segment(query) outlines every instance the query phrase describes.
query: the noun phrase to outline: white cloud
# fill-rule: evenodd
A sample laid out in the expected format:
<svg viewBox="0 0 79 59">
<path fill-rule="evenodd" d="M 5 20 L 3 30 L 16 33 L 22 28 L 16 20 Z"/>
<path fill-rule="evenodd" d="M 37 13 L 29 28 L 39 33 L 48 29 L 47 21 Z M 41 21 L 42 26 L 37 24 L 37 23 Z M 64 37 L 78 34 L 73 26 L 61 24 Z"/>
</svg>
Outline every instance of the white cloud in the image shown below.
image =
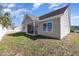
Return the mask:
<svg viewBox="0 0 79 59">
<path fill-rule="evenodd" d="M 56 7 L 60 5 L 59 3 L 51 3 L 49 7 L 49 9 L 50 9 L 54 7 Z"/>
<path fill-rule="evenodd" d="M 18 9 L 17 12 L 29 12 L 29 10 L 25 9 Z"/>
<path fill-rule="evenodd" d="M 75 16 L 72 16 L 71 19 L 79 19 L 79 15 Z"/>
<path fill-rule="evenodd" d="M 62 7 L 58 6 L 52 9 L 55 10 L 59 9 L 65 6 L 67 5 L 65 5 L 60 6 Z"/>
<path fill-rule="evenodd" d="M 0 4 L 0 6 L 2 6 L 4 8 L 11 8 L 15 7 L 16 4 L 12 3 L 4 3 Z"/>
<path fill-rule="evenodd" d="M 20 25 L 22 21 L 24 16 L 24 13 L 31 12 L 29 10 L 25 9 L 18 9 L 14 11 L 13 10 L 11 14 L 13 18 L 16 17 L 14 18 L 18 18 L 20 19 L 16 19 L 21 21 L 19 23 Z"/>
<path fill-rule="evenodd" d="M 14 12 L 14 13 L 20 15 L 22 13 L 29 13 L 30 11 L 26 9 L 19 9 L 15 11 Z"/>
<path fill-rule="evenodd" d="M 68 4 L 58 3 L 52 3 L 48 5 L 51 5 L 47 8 L 50 9 L 54 8 L 52 9 L 55 10 L 56 10 L 67 5 Z"/>
<path fill-rule="evenodd" d="M 8 3 L 4 3 L 0 4 L 0 6 L 3 6 L 1 7 L 6 8 L 8 5 Z"/>
<path fill-rule="evenodd" d="M 15 7 L 16 4 L 10 4 L 6 7 L 11 8 Z"/>
<path fill-rule="evenodd" d="M 79 25 L 79 15 L 73 15 L 75 14 L 71 15 L 71 25 Z"/>
<path fill-rule="evenodd" d="M 8 9 L 3 9 L 5 13 L 6 12 L 11 12 L 11 9 L 7 8 Z"/>
<path fill-rule="evenodd" d="M 33 8 L 32 9 L 34 10 L 40 7 L 43 3 L 33 3 Z"/>
<path fill-rule="evenodd" d="M 10 12 L 12 18 L 13 17 L 15 16 L 16 17 L 24 17 L 22 16 L 26 13 L 30 13 L 30 11 L 26 9 L 21 9 L 13 10 L 9 8 L 5 9 L 3 9 L 5 14 L 5 12 Z"/>
<path fill-rule="evenodd" d="M 3 11 L 3 15 L 5 12 L 10 12 L 11 14 L 12 10 L 8 8 L 7 9 L 3 9 L 4 13 Z"/>
</svg>

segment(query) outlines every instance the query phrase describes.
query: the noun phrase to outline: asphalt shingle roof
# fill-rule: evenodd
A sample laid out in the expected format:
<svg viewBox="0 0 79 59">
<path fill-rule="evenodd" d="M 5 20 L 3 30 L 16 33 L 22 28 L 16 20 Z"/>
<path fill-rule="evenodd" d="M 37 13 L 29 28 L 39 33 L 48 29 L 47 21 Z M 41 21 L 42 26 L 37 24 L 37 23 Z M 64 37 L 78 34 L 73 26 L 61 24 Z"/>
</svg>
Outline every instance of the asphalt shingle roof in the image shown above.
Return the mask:
<svg viewBox="0 0 79 59">
<path fill-rule="evenodd" d="M 67 9 L 69 5 L 66 6 L 61 8 L 57 10 L 51 12 L 39 17 L 39 20 L 45 19 L 46 18 L 55 16 L 61 14 L 63 14 L 66 9 Z"/>
</svg>

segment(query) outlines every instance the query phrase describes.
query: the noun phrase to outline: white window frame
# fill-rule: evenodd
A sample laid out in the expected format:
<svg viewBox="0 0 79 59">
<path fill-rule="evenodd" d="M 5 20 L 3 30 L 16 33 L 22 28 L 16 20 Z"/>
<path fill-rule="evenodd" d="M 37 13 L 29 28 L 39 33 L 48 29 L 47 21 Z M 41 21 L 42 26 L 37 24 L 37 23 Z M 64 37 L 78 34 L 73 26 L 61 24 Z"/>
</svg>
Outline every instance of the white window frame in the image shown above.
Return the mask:
<svg viewBox="0 0 79 59">
<path fill-rule="evenodd" d="M 44 24 L 47 24 L 46 30 L 44 30 L 44 27 L 43 30 L 43 32 L 53 32 L 53 21 L 48 21 L 44 23 L 43 22 L 43 28 L 44 26 Z M 48 30 L 48 23 L 52 23 L 52 26 L 51 31 Z"/>
</svg>

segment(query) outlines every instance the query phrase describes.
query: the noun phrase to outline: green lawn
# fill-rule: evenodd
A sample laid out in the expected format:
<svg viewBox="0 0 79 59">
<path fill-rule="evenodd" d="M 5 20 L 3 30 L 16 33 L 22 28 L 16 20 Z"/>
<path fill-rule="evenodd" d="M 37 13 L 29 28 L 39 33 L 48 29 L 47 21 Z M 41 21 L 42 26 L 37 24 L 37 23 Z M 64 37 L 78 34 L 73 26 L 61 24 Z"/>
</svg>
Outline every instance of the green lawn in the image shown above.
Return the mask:
<svg viewBox="0 0 79 59">
<path fill-rule="evenodd" d="M 37 55 L 41 56 L 42 54 L 42 56 L 45 55 L 79 55 L 79 33 L 71 33 L 62 40 L 60 40 L 48 38 L 41 36 L 37 36 L 37 40 L 36 37 L 30 36 L 23 33 L 15 33 L 13 34 L 5 35 L 1 42 L 0 43 L 0 55 L 12 55 L 10 56 L 16 55 L 20 55 L 29 56 L 27 55 L 33 56 L 37 56 Z"/>
</svg>

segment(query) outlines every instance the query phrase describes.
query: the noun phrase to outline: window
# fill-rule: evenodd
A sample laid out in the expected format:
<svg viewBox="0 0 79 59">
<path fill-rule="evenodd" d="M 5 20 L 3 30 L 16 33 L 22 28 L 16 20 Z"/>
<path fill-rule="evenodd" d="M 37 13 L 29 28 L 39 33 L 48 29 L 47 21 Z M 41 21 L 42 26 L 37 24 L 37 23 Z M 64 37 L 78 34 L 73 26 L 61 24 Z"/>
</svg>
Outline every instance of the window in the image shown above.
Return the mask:
<svg viewBox="0 0 79 59">
<path fill-rule="evenodd" d="M 46 28 L 47 24 L 45 22 L 43 25 L 43 31 L 46 31 L 47 27 Z"/>
<path fill-rule="evenodd" d="M 52 29 L 52 22 L 48 23 L 48 31 L 51 31 Z"/>
<path fill-rule="evenodd" d="M 48 31 L 52 31 L 52 21 L 48 21 L 48 22 L 43 24 L 43 31 L 48 32 Z"/>
</svg>

